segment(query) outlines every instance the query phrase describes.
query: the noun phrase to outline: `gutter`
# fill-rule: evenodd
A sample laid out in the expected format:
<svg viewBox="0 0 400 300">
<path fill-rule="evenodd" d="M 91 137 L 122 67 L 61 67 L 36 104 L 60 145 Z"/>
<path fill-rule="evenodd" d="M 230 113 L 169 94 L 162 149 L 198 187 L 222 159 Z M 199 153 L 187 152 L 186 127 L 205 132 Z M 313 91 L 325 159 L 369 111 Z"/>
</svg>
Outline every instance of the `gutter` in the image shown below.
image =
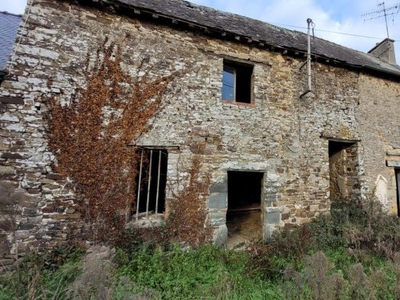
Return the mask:
<svg viewBox="0 0 400 300">
<path fill-rule="evenodd" d="M 382 74 L 387 74 L 396 77 L 400 77 L 400 70 L 397 72 L 385 69 L 383 72 L 381 69 L 371 66 L 363 65 L 358 67 L 362 68 L 360 69 L 365 69 L 370 70 L 381 73 Z"/>
</svg>

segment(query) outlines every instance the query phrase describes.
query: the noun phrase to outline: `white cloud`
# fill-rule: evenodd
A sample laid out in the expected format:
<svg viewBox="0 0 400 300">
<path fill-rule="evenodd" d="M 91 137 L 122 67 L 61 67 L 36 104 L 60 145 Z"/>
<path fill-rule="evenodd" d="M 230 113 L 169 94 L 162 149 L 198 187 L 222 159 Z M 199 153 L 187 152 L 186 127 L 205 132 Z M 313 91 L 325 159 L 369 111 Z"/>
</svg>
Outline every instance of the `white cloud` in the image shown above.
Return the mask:
<svg viewBox="0 0 400 300">
<path fill-rule="evenodd" d="M 26 6 L 27 0 L 0 0 L 0 11 L 6 11 L 10 13 L 17 14 L 23 14 Z"/>
</svg>

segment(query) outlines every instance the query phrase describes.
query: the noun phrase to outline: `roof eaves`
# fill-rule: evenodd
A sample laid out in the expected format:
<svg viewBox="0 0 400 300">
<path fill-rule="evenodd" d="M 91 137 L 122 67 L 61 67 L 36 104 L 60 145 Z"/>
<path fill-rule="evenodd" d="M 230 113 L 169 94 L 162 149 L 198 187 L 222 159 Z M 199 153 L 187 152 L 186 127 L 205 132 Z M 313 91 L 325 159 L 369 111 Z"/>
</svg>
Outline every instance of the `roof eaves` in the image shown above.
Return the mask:
<svg viewBox="0 0 400 300">
<path fill-rule="evenodd" d="M 237 42 L 256 45 L 258 47 L 275 51 L 299 52 L 303 53 L 307 52 L 305 40 L 307 35 L 301 32 L 290 30 L 272 25 L 261 21 L 229 13 L 220 12 L 211 8 L 201 6 L 184 1 L 168 0 L 164 0 L 167 2 L 176 2 L 183 3 L 184 9 L 195 8 L 199 10 L 204 10 L 215 16 L 220 16 L 222 23 L 214 22 L 201 16 L 190 19 L 190 11 L 185 11 L 179 16 L 176 11 L 170 9 L 167 3 L 150 0 L 88 0 L 93 3 L 97 3 L 101 2 L 111 7 L 125 9 L 116 9 L 116 12 L 126 14 L 126 9 L 131 11 L 138 15 L 148 15 L 152 16 L 154 20 L 160 19 L 171 20 L 170 25 L 185 24 L 192 30 L 199 30 L 204 33 L 209 34 L 215 34 L 218 38 L 231 39 Z M 312 56 L 322 58 L 329 63 L 339 64 L 345 67 L 353 69 L 367 69 L 374 72 L 383 73 L 400 78 L 400 67 L 396 66 L 386 66 L 385 64 L 377 63 L 367 52 L 360 55 L 358 51 L 318 38 L 314 39 L 321 44 L 313 49 Z M 249 27 L 244 29 L 234 22 L 238 20 L 249 25 Z M 225 22 L 233 27 L 231 28 L 219 26 Z M 263 38 L 263 36 L 268 36 L 269 40 Z M 270 31 L 273 35 L 267 35 Z M 261 32 L 256 31 L 261 28 Z"/>
</svg>

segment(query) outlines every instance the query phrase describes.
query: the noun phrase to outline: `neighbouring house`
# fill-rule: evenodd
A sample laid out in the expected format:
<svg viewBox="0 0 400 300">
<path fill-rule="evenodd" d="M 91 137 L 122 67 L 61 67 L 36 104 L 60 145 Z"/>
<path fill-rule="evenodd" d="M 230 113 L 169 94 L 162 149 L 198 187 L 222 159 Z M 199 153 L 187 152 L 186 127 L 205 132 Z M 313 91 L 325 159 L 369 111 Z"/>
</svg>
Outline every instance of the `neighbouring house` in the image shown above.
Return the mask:
<svg viewBox="0 0 400 300">
<path fill-rule="evenodd" d="M 0 88 L 0 101 L 2 105 L 0 147 L 0 178 L 26 194 L 28 199 L 21 208 L 16 235 L 17 245 L 10 244 L 0 255 L 7 255 L 18 247 L 20 254 L 30 247 L 49 247 L 78 234 L 88 226 L 80 226 L 86 211 L 77 204 L 77 192 L 83 185 L 76 186 L 68 166 L 100 162 L 107 154 L 92 158 L 83 150 L 67 157 L 61 145 L 50 147 L 49 137 L 76 139 L 86 125 L 83 120 L 63 123 L 56 132 L 49 132 L 48 115 L 56 110 L 49 103 L 59 103 L 58 111 L 69 108 L 85 98 L 92 107 L 107 93 L 128 90 L 134 83 L 149 84 L 143 78 L 149 77 L 162 92 L 150 95 L 147 103 L 158 103 L 159 109 L 146 120 L 151 126 L 131 136 L 125 147 L 135 150 L 135 171 L 123 188 L 132 195 L 130 205 L 106 212 L 123 215 L 127 224 L 134 227 L 156 226 L 167 216 L 180 217 L 185 225 L 185 213 L 177 214 L 183 200 L 195 207 L 194 215 L 204 213 L 204 223 L 190 229 L 195 232 L 207 225 L 211 230 L 210 240 L 224 246 L 239 235 L 254 238 L 268 238 L 277 227 L 291 227 L 308 221 L 320 214 L 329 212 L 331 202 L 342 198 L 365 199 L 375 194 L 390 214 L 398 214 L 400 175 L 400 68 L 395 62 L 392 40 L 386 39 L 367 54 L 317 38 L 311 38 L 311 76 L 307 75 L 307 34 L 281 28 L 256 20 L 179 0 L 123 0 L 107 1 L 29 0 L 9 67 L 11 72 Z M 101 132 L 94 142 L 104 139 L 110 118 L 122 118 L 124 111 L 104 106 L 82 111 L 90 119 L 96 111 L 102 116 Z M 112 132 L 110 141 L 121 136 L 143 118 Z M 104 168 L 99 189 L 114 177 L 113 170 Z M 88 70 L 97 70 L 96 76 L 103 78 L 102 85 L 87 75 Z M 132 92 L 132 101 L 149 90 L 147 85 L 138 93 Z M 132 79 L 113 73 L 119 67 Z M 123 81 L 114 85 L 107 76 Z M 130 103 L 128 97 L 120 100 L 131 108 Z M 103 62 L 117 62 L 113 68 Z M 135 113 L 139 115 L 145 111 L 138 107 Z M 99 184 L 98 176 L 90 184 Z M 184 195 L 189 186 L 192 195 Z M 82 138 L 83 149 L 88 141 Z M 130 167 L 124 165 L 122 174 Z"/>
<path fill-rule="evenodd" d="M 6 73 L 5 71 L 6 65 L 11 54 L 12 48 L 14 44 L 18 29 L 22 16 L 18 15 L 11 14 L 6 12 L 0 12 L 0 83 L 2 82 Z"/>
</svg>

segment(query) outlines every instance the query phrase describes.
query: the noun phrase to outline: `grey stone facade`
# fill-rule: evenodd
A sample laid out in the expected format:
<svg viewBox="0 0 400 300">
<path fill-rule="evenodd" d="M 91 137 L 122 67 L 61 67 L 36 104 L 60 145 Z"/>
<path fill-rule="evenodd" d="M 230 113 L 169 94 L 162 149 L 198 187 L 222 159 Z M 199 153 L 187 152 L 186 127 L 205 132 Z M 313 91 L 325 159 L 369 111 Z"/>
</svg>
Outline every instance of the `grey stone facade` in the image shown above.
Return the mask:
<svg viewBox="0 0 400 300">
<path fill-rule="evenodd" d="M 168 149 L 166 207 L 174 192 L 183 188 L 189 174 L 194 149 L 203 148 L 200 173 L 212 178 L 207 201 L 209 221 L 213 228 L 215 244 L 226 244 L 228 239 L 227 214 L 229 207 L 228 173 L 233 172 L 262 173 L 259 200 L 262 237 L 267 239 L 276 228 L 308 222 L 319 214 L 329 212 L 331 198 L 332 184 L 338 186 L 342 196 L 366 197 L 375 190 L 376 180 L 380 174 L 387 180 L 387 204 L 391 213 L 397 213 L 396 182 L 393 162 L 400 162 L 400 118 L 398 112 L 400 97 L 399 76 L 367 73 L 339 64 L 335 65 L 322 59 L 313 61 L 313 93 L 300 97 L 307 88 L 307 76 L 304 64 L 304 56 L 261 48 L 256 45 L 214 37 L 190 28 L 172 27 L 161 22 L 104 12 L 96 8 L 80 6 L 64 1 L 49 1 L 36 0 L 30 8 L 29 18 L 25 15 L 26 26 L 19 31 L 20 44 L 14 46 L 14 60 L 9 63 L 10 77 L 2 83 L 0 91 L 1 110 L 0 161 L 0 179 L 13 183 L 16 189 L 25 193 L 27 198 L 17 219 L 18 227 L 16 233 L 20 254 L 30 247 L 52 246 L 80 232 L 81 216 L 75 209 L 74 194 L 68 183 L 69 178 L 64 178 L 51 169 L 56 157 L 48 149 L 44 117 L 47 112 L 46 99 L 53 98 L 67 102 L 77 87 L 85 86 L 83 68 L 87 54 L 96 50 L 106 37 L 117 44 L 125 35 L 122 66 L 134 76 L 137 72 L 137 61 L 146 56 L 152 64 L 166 67 L 153 69 L 154 75 L 165 75 L 178 68 L 186 72 L 166 98 L 162 110 L 152 122 L 152 130 L 141 137 L 135 144 Z M 224 60 L 235 61 L 253 66 L 252 85 L 252 104 L 221 101 L 222 76 Z M 15 252 L 9 231 L 4 228 L 0 232 L 0 242 L 9 246 L 0 248 L 4 257 Z M 332 175 L 332 167 L 338 163 L 343 170 Z M 76 232 L 72 227 L 67 224 L 76 224 Z"/>
</svg>

